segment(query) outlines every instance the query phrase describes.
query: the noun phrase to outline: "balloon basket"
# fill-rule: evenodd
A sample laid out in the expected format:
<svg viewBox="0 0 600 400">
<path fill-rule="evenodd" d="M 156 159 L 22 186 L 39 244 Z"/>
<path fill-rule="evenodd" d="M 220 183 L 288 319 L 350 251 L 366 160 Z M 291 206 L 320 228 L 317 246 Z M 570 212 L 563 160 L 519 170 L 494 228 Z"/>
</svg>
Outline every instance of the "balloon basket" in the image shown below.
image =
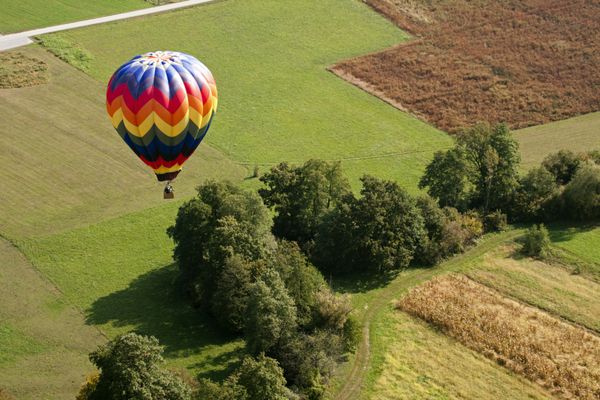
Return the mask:
<svg viewBox="0 0 600 400">
<path fill-rule="evenodd" d="M 170 181 L 168 181 L 164 189 L 163 194 L 163 198 L 166 199 L 174 199 L 174 189 Z"/>
</svg>

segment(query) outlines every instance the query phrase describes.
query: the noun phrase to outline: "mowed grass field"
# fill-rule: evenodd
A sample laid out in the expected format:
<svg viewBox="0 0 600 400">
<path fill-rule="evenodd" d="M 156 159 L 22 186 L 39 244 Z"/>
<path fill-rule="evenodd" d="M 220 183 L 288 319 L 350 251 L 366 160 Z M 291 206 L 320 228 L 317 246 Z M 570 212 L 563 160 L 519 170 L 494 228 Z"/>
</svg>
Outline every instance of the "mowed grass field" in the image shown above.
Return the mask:
<svg viewBox="0 0 600 400">
<path fill-rule="evenodd" d="M 47 64 L 49 84 L 0 91 L 0 115 L 4 124 L 0 138 L 3 186 L 0 233 L 13 241 L 55 292 L 65 309 L 77 316 L 80 325 L 62 326 L 63 318 L 50 326 L 51 332 L 69 331 L 76 335 L 81 327 L 100 335 L 97 340 L 78 339 L 87 344 L 74 350 L 79 361 L 66 362 L 61 350 L 71 347 L 71 336 L 63 335 L 64 342 L 43 342 L 14 323 L 2 330 L 5 345 L 18 359 L 8 366 L 12 379 L 9 389 L 21 399 L 44 399 L 43 377 L 38 390 L 21 378 L 31 371 L 30 365 L 18 360 L 31 356 L 17 349 L 45 355 L 45 365 L 55 365 L 59 376 L 52 377 L 52 385 L 62 389 L 48 398 L 72 398 L 89 367 L 86 354 L 103 340 L 100 331 L 109 337 L 132 329 L 157 336 L 165 346 L 169 366 L 186 369 L 192 374 L 220 378 L 243 352 L 243 340 L 221 336 L 207 317 L 192 309 L 173 287 L 176 270 L 171 259 L 173 245 L 164 230 L 173 223 L 178 205 L 193 194 L 196 186 L 207 178 L 227 178 L 252 188 L 257 180 L 242 180 L 256 163 L 263 170 L 280 161 L 301 162 L 312 157 L 341 160 L 356 184 L 360 175 L 369 173 L 401 181 L 411 191 L 433 151 L 451 143 L 446 135 L 343 82 L 324 68 L 339 58 L 384 48 L 406 38 L 402 33 L 363 4 L 339 0 L 314 1 L 309 4 L 232 0 L 172 13 L 65 33 L 59 36 L 91 53 L 90 76 L 59 60 L 37 45 L 18 50 Z M 113 69 L 136 53 L 163 48 L 186 51 L 198 56 L 215 71 L 220 90 L 220 110 L 208 140 L 187 164 L 175 184 L 178 201 L 163 203 L 161 185 L 121 141 L 111 127 L 104 109 L 104 85 Z M 7 285 L 6 296 L 19 296 L 25 288 Z M 27 293 L 43 302 L 43 291 L 33 290 Z M 160 27 L 179 27 L 166 33 Z M 59 365 L 70 371 L 61 375 Z"/>
<path fill-rule="evenodd" d="M 356 187 L 359 175 L 369 173 L 395 180 L 414 191 L 417 179 L 434 151 L 449 146 L 451 141 L 447 135 L 409 115 L 401 112 L 338 78 L 325 69 L 338 60 L 391 46 L 408 38 L 404 33 L 360 2 L 343 0 L 310 0 L 301 2 L 265 0 L 233 0 L 182 10 L 153 17 L 120 22 L 60 33 L 60 37 L 89 52 L 94 57 L 89 66 L 90 75 L 104 84 L 116 68 L 135 54 L 160 49 L 178 50 L 197 56 L 213 71 L 219 88 L 219 113 L 206 141 L 235 161 L 250 165 L 259 164 L 264 168 L 282 161 L 299 163 L 311 158 L 342 160 Z"/>
<path fill-rule="evenodd" d="M 144 0 L 95 0 L 91 1 L 71 0 L 3 0 L 2 5 L 2 13 L 0 13 L 0 33 L 3 34 L 22 31 L 86 19 L 124 12 L 151 6 L 151 3 Z"/>
<path fill-rule="evenodd" d="M 56 58 L 39 47 L 33 46 L 18 51 L 30 57 L 43 61 L 48 66 L 49 84 L 25 88 L 0 90 L 0 115 L 3 121 L 0 138 L 0 163 L 3 167 L 0 176 L 3 182 L 3 189 L 0 195 L 3 205 L 0 211 L 0 233 L 13 238 L 46 234 L 76 227 L 164 203 L 162 199 L 162 185 L 156 181 L 154 174 L 129 149 L 114 130 L 106 114 L 104 102 L 104 85 Z M 204 179 L 211 178 L 241 181 L 247 170 L 227 159 L 221 152 L 203 144 L 186 165 L 175 186 L 179 198 L 193 194 L 195 187 Z"/>
<path fill-rule="evenodd" d="M 105 340 L 95 327 L 87 325 L 84 318 L 78 310 L 74 309 L 56 287 L 30 265 L 28 260 L 8 241 L 0 238 L 0 387 L 8 391 L 17 399 L 39 399 L 48 400 L 73 398 L 87 373 L 92 371 L 92 366 L 87 359 L 87 353 Z"/>
<path fill-rule="evenodd" d="M 577 153 L 592 150 L 600 150 L 600 112 L 596 112 L 564 120 L 514 131 L 515 137 L 519 143 L 522 157 L 522 165 L 523 169 L 529 169 L 538 166 L 548 154 L 556 152 L 562 149 L 566 149 L 571 150 Z"/>
</svg>

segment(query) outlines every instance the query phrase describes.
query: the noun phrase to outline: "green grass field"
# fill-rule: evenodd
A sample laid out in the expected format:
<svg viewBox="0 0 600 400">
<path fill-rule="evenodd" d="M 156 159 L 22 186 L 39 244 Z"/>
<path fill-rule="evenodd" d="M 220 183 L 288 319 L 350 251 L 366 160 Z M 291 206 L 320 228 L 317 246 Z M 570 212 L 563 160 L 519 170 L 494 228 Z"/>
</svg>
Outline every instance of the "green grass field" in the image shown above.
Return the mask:
<svg viewBox="0 0 600 400">
<path fill-rule="evenodd" d="M 83 311 L 88 325 L 96 326 L 110 337 L 132 330 L 157 337 L 166 348 L 166 356 L 172 366 L 188 369 L 191 373 L 217 377 L 232 363 L 236 361 L 243 348 L 243 341 L 233 338 L 223 337 L 211 324 L 211 320 L 188 304 L 183 294 L 177 292 L 174 283 L 177 272 L 172 260 L 172 241 L 166 234 L 167 227 L 173 224 L 179 203 L 172 203 L 167 206 L 152 208 L 101 223 L 50 236 L 22 241 L 19 245 L 25 254 L 42 273 L 61 289 L 67 301 Z"/>
<path fill-rule="evenodd" d="M 0 233 L 13 238 L 46 234 L 64 230 L 165 203 L 162 199 L 162 185 L 157 182 L 152 171 L 139 160 L 122 141 L 106 116 L 103 85 L 36 46 L 18 51 L 47 63 L 50 84 L 26 88 L 0 90 L 0 114 L 3 124 L 0 146 L 3 150 L 0 154 L 0 162 L 3 166 L 0 175 L 4 188 L 0 194 L 3 206 L 0 212 Z M 207 178 L 228 178 L 239 182 L 247 174 L 245 169 L 229 160 L 210 146 L 202 145 L 186 165 L 175 186 L 178 197 L 190 196 L 201 181 Z"/>
<path fill-rule="evenodd" d="M 564 252 L 563 257 L 568 264 L 571 258 L 574 258 L 574 264 L 578 265 L 581 272 L 600 282 L 600 227 L 596 225 L 570 227 L 563 224 L 549 225 L 550 236 L 554 245 Z M 582 263 L 577 262 L 582 261 Z"/>
<path fill-rule="evenodd" d="M 142 0 L 96 0 L 83 2 L 79 0 L 7 0 L 2 3 L 2 13 L 0 13 L 0 34 L 22 31 L 103 16 L 134 10 L 151 6 L 149 2 Z"/>
<path fill-rule="evenodd" d="M 0 239 L 0 386 L 9 392 L 18 399 L 37 400 L 72 399 L 88 372 L 93 371 L 86 354 L 105 340 L 98 330 L 86 324 L 84 318 L 51 283 L 36 270 L 31 265 L 15 247 L 4 239 Z"/>
<path fill-rule="evenodd" d="M 281 161 L 302 162 L 310 158 L 342 160 L 355 185 L 359 176 L 368 173 L 395 179 L 413 191 L 418 177 L 434 151 L 449 145 L 450 139 L 443 133 L 407 114 L 401 112 L 331 74 L 325 68 L 341 59 L 387 47 L 406 39 L 406 35 L 358 1 L 334 0 L 316 0 L 293 2 L 248 0 L 243 1 L 226 1 L 146 18 L 120 22 L 60 33 L 60 37 L 73 43 L 92 54 L 89 74 L 104 84 L 116 68 L 135 54 L 158 49 L 169 49 L 187 52 L 198 57 L 213 71 L 219 87 L 219 113 L 206 141 L 237 162 L 268 166 Z M 127 46 L 114 46 L 125 42 Z"/>
<path fill-rule="evenodd" d="M 104 340 L 100 332 L 110 337 L 131 330 L 157 336 L 165 346 L 169 365 L 201 376 L 219 378 L 241 357 L 244 345 L 241 339 L 222 337 L 208 317 L 191 308 L 172 284 L 177 272 L 171 257 L 173 244 L 164 232 L 173 221 L 178 206 L 204 178 L 228 178 L 248 188 L 256 188 L 257 180 L 243 180 L 256 164 L 263 170 L 280 161 L 301 162 L 314 157 L 341 161 L 355 188 L 363 173 L 396 180 L 412 192 L 433 152 L 451 145 L 449 136 L 375 98 L 327 72 L 325 68 L 339 60 L 389 47 L 407 38 L 405 34 L 357 0 L 309 0 L 302 2 L 230 0 L 180 11 L 61 33 L 51 36 L 91 54 L 85 73 L 59 60 L 37 45 L 18 50 L 48 64 L 49 84 L 29 88 L 0 90 L 0 115 L 4 124 L 0 138 L 3 189 L 0 195 L 0 234 L 14 240 L 29 260 L 23 259 L 11 245 L 0 241 L 0 261 L 12 269 L 0 269 L 0 383 L 21 399 L 71 399 L 90 368 L 86 354 Z M 482 397 L 487 393 L 508 393 L 516 397 L 544 398 L 536 387 L 392 309 L 393 300 L 412 286 L 439 273 L 470 268 L 483 260 L 483 255 L 515 233 L 511 232 L 487 240 L 476 252 L 433 269 L 407 270 L 386 286 L 337 284 L 338 288 L 351 293 L 361 318 L 374 316 L 371 338 L 371 356 L 363 397 L 377 399 L 403 398 L 414 392 L 416 398 Z M 220 91 L 220 110 L 208 137 L 175 183 L 178 201 L 163 203 L 162 187 L 113 131 L 104 109 L 104 86 L 113 70 L 133 55 L 155 49 L 181 50 L 198 56 L 214 71 Z M 581 231 L 562 241 L 553 233 L 556 244 L 575 254 L 594 258 L 585 247 L 596 243 L 596 236 Z M 85 10 L 105 14 L 145 6 L 142 0 L 102 1 Z M 23 29 L 24 23 L 51 25 L 52 11 L 41 20 L 1 15 L 0 29 Z M 459 365 L 481 375 L 460 392 L 464 378 L 451 375 L 447 365 Z M 527 161 L 536 148 L 523 130 L 518 134 Z M 21 27 L 4 27 L 5 21 L 19 20 Z M 347 364 L 332 387 L 338 388 Z M 41 5 L 40 1 L 28 0 L 20 5 Z M 124 7 L 108 13 L 101 7 Z M 408 355 L 404 350 L 410 342 L 414 348 Z M 64 0 L 61 7 L 69 7 L 75 2 Z M 61 15 L 85 18 L 62 10 Z M 449 364 L 442 364 L 446 348 Z M 440 346 L 429 350 L 429 341 Z"/>
<path fill-rule="evenodd" d="M 525 170 L 539 165 L 546 155 L 562 149 L 568 149 L 576 152 L 580 152 L 592 150 L 600 150 L 600 112 L 597 112 L 543 125 L 526 128 L 521 130 L 515 131 L 515 136 L 519 142 L 522 156 L 522 165 Z"/>
</svg>

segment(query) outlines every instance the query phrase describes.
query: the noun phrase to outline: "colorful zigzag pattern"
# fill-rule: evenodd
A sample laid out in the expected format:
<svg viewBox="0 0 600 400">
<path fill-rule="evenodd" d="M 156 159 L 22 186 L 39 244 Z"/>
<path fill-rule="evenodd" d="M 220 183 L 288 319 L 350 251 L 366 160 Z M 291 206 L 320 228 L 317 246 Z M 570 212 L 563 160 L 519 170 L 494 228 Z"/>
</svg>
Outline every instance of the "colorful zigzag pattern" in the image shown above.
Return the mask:
<svg viewBox="0 0 600 400">
<path fill-rule="evenodd" d="M 144 163 L 153 169 L 159 181 L 174 179 L 181 170 L 183 164 L 191 155 L 206 135 L 217 107 L 217 88 L 213 77 L 208 68 L 194 57 L 183 53 L 167 51 L 156 51 L 137 56 L 123 65 L 114 73 L 109 82 L 106 95 L 106 107 L 114 127 L 126 143 Z"/>
</svg>

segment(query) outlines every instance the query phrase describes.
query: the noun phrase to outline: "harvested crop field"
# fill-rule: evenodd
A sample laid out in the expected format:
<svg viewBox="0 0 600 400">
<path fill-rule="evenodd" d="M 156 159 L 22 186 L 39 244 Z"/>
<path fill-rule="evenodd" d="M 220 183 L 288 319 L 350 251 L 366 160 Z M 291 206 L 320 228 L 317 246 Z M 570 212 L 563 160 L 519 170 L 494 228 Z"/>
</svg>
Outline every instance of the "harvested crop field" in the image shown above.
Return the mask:
<svg viewBox="0 0 600 400">
<path fill-rule="evenodd" d="M 597 67 L 600 63 L 600 3 L 593 0 L 575 0 L 567 2 L 560 0 L 431 0 L 419 2 L 412 0 L 365 0 L 373 7 L 402 28 L 417 36 L 414 40 L 387 50 L 342 62 L 331 68 L 335 73 L 400 108 L 406 109 L 442 129 L 452 132 L 480 121 L 505 122 L 515 129 L 549 122 L 600 110 L 600 76 Z"/>
<path fill-rule="evenodd" d="M 494 291 L 463 276 L 447 275 L 430 281 L 410 291 L 399 303 L 399 308 L 434 325 L 460 342 L 533 381 L 562 398 L 600 399 L 600 338 L 584 329 L 564 322 L 541 311 L 506 298 Z"/>
</svg>

